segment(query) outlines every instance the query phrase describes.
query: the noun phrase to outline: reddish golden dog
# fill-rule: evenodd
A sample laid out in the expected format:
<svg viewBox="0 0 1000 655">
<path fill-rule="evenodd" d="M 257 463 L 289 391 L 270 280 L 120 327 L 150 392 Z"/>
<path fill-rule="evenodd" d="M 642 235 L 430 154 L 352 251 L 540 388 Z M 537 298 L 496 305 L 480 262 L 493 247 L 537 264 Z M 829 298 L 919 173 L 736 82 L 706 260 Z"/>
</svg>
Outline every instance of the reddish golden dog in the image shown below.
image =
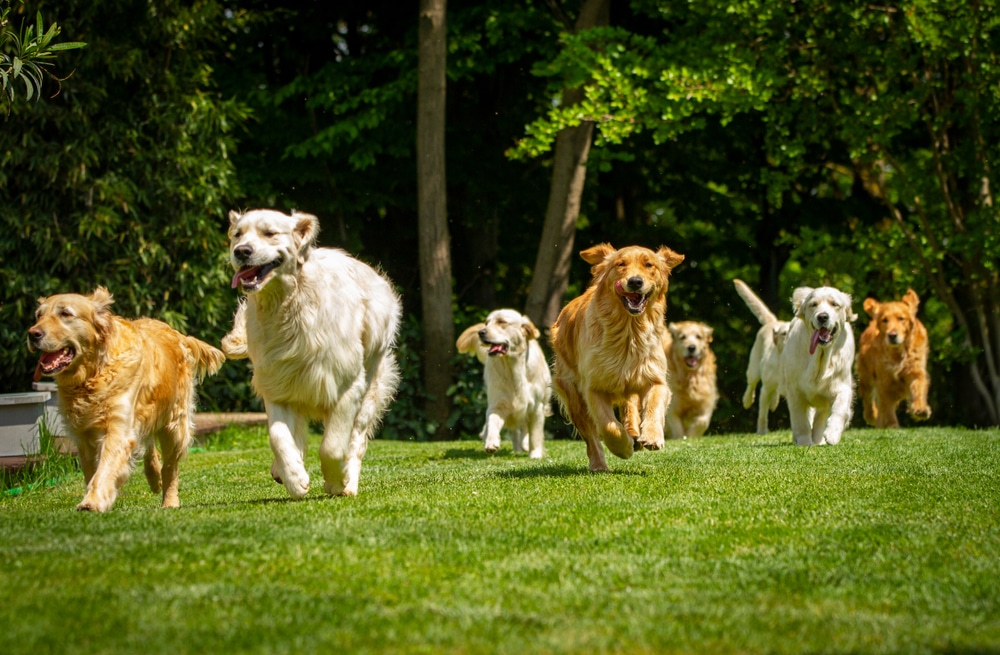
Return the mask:
<svg viewBox="0 0 1000 655">
<path fill-rule="evenodd" d="M 601 244 L 580 252 L 582 258 L 592 265 L 593 280 L 589 288 L 563 308 L 551 329 L 551 339 L 555 354 L 554 387 L 564 413 L 585 441 L 591 471 L 607 471 L 602 441 L 615 456 L 625 459 L 631 456 L 635 448 L 660 449 L 664 442 L 664 418 L 671 397 L 666 377 L 666 358 L 663 343 L 669 272 L 684 260 L 684 256 L 664 247 L 655 252 L 644 247 L 632 246 L 617 250 L 609 244 Z M 615 414 L 616 407 L 621 412 L 622 422 Z"/>
<path fill-rule="evenodd" d="M 159 321 L 151 319 L 126 320 L 111 313 L 112 295 L 100 286 L 91 295 L 65 294 L 39 299 L 35 325 L 28 330 L 28 350 L 41 352 L 38 367 L 40 373 L 55 378 L 62 416 L 77 444 L 87 492 L 77 510 L 108 511 L 130 475 L 133 460 L 143 457 L 146 479 L 153 493 L 162 492 L 162 507 L 178 507 L 178 466 L 190 443 L 197 381 L 218 371 L 224 361 L 224 353 L 194 338 L 185 336 Z M 162 452 L 162 467 L 154 442 L 155 438 Z"/>
<path fill-rule="evenodd" d="M 863 403 L 864 418 L 867 423 L 881 428 L 898 427 L 897 408 L 904 399 L 908 402 L 908 413 L 916 420 L 926 420 L 932 415 L 927 400 L 929 381 L 927 370 L 929 343 L 926 329 L 916 315 L 920 297 L 910 288 L 901 300 L 882 303 L 868 297 L 864 302 L 864 309 L 871 317 L 871 322 L 861 336 L 857 363 L 860 395 Z"/>
</svg>

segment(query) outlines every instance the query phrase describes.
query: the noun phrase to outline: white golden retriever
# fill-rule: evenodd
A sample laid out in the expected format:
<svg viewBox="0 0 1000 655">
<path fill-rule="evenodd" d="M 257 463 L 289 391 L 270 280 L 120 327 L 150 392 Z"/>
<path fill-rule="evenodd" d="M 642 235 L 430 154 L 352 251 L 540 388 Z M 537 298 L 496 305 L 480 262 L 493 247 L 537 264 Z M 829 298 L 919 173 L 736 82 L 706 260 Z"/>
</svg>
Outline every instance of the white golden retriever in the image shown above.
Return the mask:
<svg viewBox="0 0 1000 655">
<path fill-rule="evenodd" d="M 832 287 L 811 288 L 799 287 L 793 293 L 792 301 L 794 314 L 781 356 L 783 391 L 788 405 L 793 436 L 797 445 L 824 444 L 834 445 L 840 442 L 843 431 L 851 419 L 854 389 L 852 369 L 855 353 L 855 344 L 851 323 L 858 317 L 852 312 L 850 296 Z"/>
<path fill-rule="evenodd" d="M 738 279 L 733 280 L 738 293 L 761 324 L 751 351 L 746 372 L 747 386 L 742 400 L 744 408 L 749 409 L 754 403 L 757 385 L 761 384 L 757 424 L 757 434 L 768 434 L 768 414 L 777 409 L 782 393 L 781 352 L 789 330 L 790 322 L 778 320 L 765 304 L 745 283 Z"/>
<path fill-rule="evenodd" d="M 270 443 L 275 457 L 270 473 L 296 499 L 308 493 L 310 478 L 304 466 L 309 419 L 323 420 L 324 430 L 319 453 L 325 491 L 331 495 L 357 495 L 362 460 L 370 440 L 400 381 L 394 350 L 402 305 L 388 278 L 339 249 L 314 247 L 320 223 L 314 215 L 293 212 L 290 216 L 274 210 L 254 210 L 244 213 L 230 212 L 230 260 L 236 272 L 232 284 L 247 293 L 247 301 L 240 305 L 232 332 L 223 339 L 223 351 L 233 359 L 249 355 L 253 368 L 253 386 L 264 402 L 268 417 Z"/>
<path fill-rule="evenodd" d="M 511 309 L 501 309 L 490 312 L 484 323 L 477 324 L 465 330 L 456 342 L 457 351 L 466 354 L 475 354 L 483 364 L 488 406 L 486 420 L 481 435 L 484 439 L 486 452 L 495 453 L 501 445 L 501 429 L 506 428 L 512 440 L 515 453 L 529 451 L 529 457 L 535 459 L 544 457 L 544 419 L 551 414 L 551 374 L 538 340 L 540 333 L 530 319 Z"/>
</svg>

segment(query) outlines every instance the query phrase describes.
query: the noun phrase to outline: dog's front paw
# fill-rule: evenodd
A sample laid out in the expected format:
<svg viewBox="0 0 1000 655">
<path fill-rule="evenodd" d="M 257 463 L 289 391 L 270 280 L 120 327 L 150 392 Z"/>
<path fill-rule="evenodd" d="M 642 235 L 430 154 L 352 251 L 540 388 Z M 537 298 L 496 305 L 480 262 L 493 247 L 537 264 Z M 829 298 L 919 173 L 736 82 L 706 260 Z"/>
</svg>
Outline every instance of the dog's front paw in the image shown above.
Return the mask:
<svg viewBox="0 0 1000 655">
<path fill-rule="evenodd" d="M 909 413 L 911 417 L 915 420 L 920 421 L 928 420 L 931 416 L 931 410 L 929 406 L 919 406 L 911 409 Z"/>
<path fill-rule="evenodd" d="M 660 450 L 664 447 L 665 441 L 664 433 L 661 426 L 651 426 L 643 430 L 640 436 L 636 441 L 638 449 L 653 450 Z"/>
<path fill-rule="evenodd" d="M 484 449 L 486 453 L 491 454 L 497 453 L 501 445 L 500 441 L 500 437 L 497 435 L 491 435 L 486 438 L 484 445 Z"/>
</svg>

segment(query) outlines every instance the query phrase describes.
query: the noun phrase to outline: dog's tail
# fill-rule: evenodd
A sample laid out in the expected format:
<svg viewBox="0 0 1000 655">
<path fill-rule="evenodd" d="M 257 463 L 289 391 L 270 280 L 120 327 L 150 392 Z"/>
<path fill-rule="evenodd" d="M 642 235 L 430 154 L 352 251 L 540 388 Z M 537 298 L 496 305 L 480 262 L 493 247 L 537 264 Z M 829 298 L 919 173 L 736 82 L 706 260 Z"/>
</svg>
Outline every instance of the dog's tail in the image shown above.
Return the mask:
<svg viewBox="0 0 1000 655">
<path fill-rule="evenodd" d="M 762 300 L 742 281 L 738 279 L 734 279 L 734 283 L 737 291 L 749 308 L 758 319 L 762 326 L 777 321 L 777 317 L 773 314 Z"/>
<path fill-rule="evenodd" d="M 220 350 L 193 337 L 187 336 L 185 339 L 185 344 L 193 358 L 194 369 L 196 378 L 200 383 L 205 377 L 216 374 L 226 359 L 225 354 Z"/>
<path fill-rule="evenodd" d="M 478 323 L 464 330 L 456 342 L 456 349 L 460 354 L 475 355 L 481 363 L 485 364 L 487 356 L 487 351 L 478 336 L 479 331 L 485 327 L 485 323 Z"/>
</svg>

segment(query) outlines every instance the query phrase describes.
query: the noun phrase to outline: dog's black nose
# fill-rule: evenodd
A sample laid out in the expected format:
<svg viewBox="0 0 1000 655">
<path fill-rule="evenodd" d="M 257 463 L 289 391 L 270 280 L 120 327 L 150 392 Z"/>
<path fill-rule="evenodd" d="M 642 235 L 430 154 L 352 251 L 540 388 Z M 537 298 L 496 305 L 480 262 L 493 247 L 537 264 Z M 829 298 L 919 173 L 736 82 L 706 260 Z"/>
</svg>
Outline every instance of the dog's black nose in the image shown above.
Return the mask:
<svg viewBox="0 0 1000 655">
<path fill-rule="evenodd" d="M 694 345 L 688 345 L 687 348 L 688 353 L 692 354 L 696 351 L 697 347 Z"/>
<path fill-rule="evenodd" d="M 251 257 L 253 253 L 253 247 L 246 245 L 241 245 L 234 248 L 233 253 L 235 257 L 239 260 L 245 261 Z"/>
<path fill-rule="evenodd" d="M 42 329 L 34 327 L 28 330 L 29 339 L 33 342 L 36 343 L 45 337 L 45 333 Z"/>
<path fill-rule="evenodd" d="M 485 339 L 486 338 L 487 330 L 486 328 L 482 328 L 482 329 L 478 331 L 478 334 L 481 339 Z"/>
<path fill-rule="evenodd" d="M 629 277 L 626 285 L 628 289 L 632 291 L 636 291 L 640 290 L 643 286 L 644 282 L 643 278 L 638 276 Z"/>
<path fill-rule="evenodd" d="M 821 313 L 816 316 L 817 323 L 821 325 L 825 325 L 829 322 L 830 318 L 827 313 Z"/>
</svg>

